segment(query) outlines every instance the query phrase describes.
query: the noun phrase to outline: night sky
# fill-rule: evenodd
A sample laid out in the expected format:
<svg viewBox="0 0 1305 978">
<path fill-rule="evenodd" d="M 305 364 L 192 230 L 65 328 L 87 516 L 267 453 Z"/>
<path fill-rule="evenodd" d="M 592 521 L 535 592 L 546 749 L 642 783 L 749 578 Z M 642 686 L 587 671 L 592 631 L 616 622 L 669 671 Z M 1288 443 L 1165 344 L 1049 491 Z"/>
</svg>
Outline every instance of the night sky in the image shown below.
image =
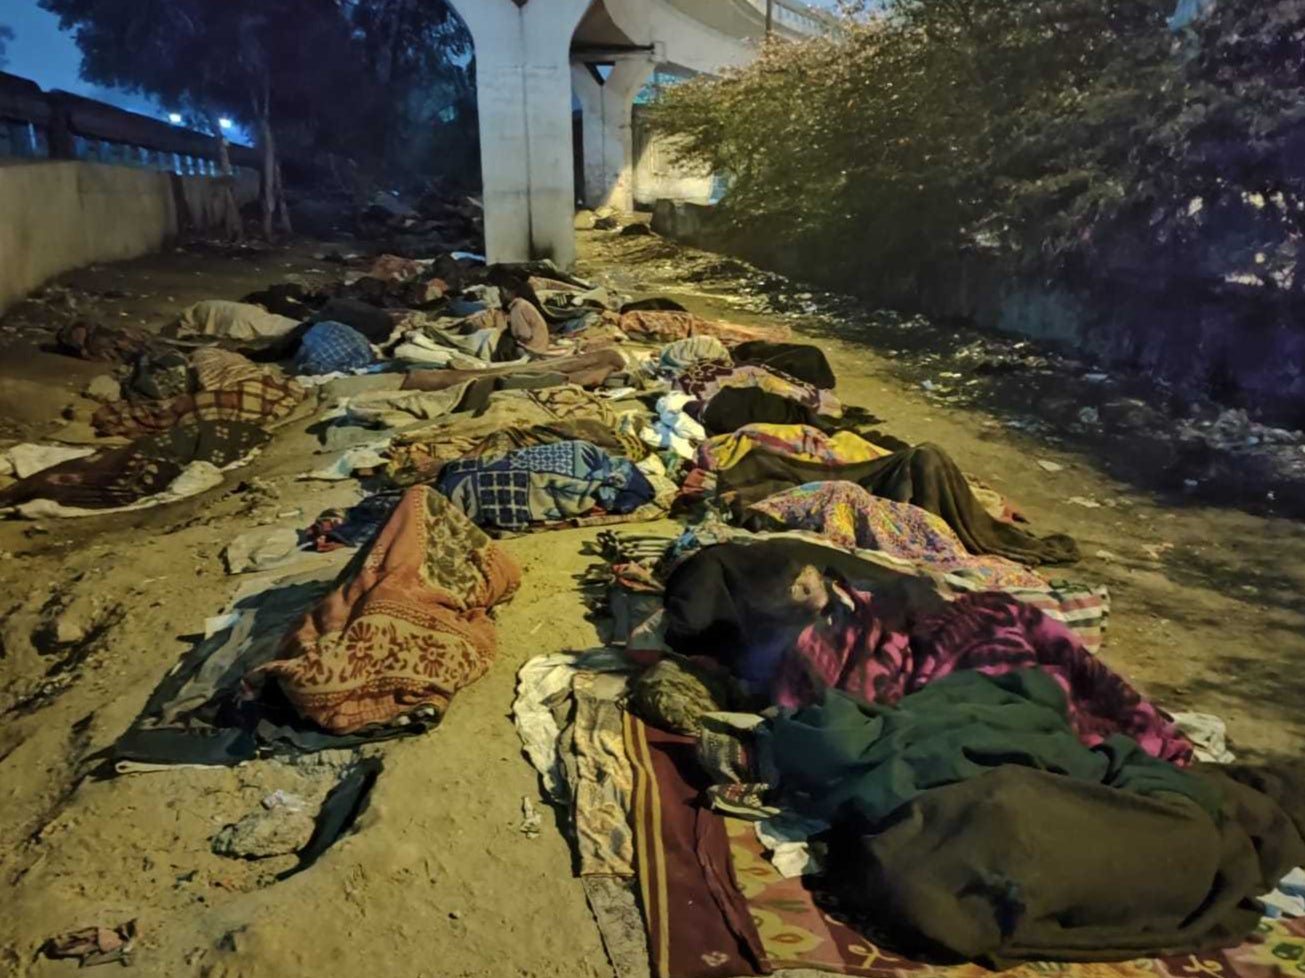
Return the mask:
<svg viewBox="0 0 1305 978">
<path fill-rule="evenodd" d="M 59 89 L 96 98 L 135 111 L 157 116 L 160 112 L 149 100 L 142 97 L 91 85 L 80 78 L 80 54 L 72 35 L 59 32 L 57 17 L 39 8 L 35 0 L 0 0 L 0 23 L 12 28 L 17 36 L 7 43 L 5 71 L 34 80 L 46 90 Z"/>
<path fill-rule="evenodd" d="M 59 32 L 57 17 L 39 8 L 36 0 L 0 0 L 0 24 L 6 24 L 15 30 L 16 38 L 7 44 L 8 72 L 32 79 L 46 89 L 59 89 L 88 96 L 139 112 L 157 116 L 162 114 L 149 100 L 142 97 L 91 85 L 80 78 L 80 55 L 72 35 Z M 833 8 L 838 0 L 809 0 L 814 5 Z"/>
</svg>

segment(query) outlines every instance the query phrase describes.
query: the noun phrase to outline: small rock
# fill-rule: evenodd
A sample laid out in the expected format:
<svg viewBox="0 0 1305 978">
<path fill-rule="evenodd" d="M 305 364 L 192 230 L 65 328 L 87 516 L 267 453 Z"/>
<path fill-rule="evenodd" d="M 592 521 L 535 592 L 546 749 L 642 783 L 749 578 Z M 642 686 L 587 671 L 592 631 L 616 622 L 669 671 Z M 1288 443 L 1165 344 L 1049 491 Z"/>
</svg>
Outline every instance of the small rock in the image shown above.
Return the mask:
<svg viewBox="0 0 1305 978">
<path fill-rule="evenodd" d="M 1103 549 L 1096 551 L 1095 556 L 1100 559 L 1110 561 L 1114 561 L 1119 559 L 1117 555 L 1110 551 Z"/>
<path fill-rule="evenodd" d="M 94 400 L 105 403 L 120 400 L 122 396 L 120 383 L 113 377 L 108 375 L 99 375 L 92 379 L 88 385 L 85 392 L 87 396 Z"/>
<path fill-rule="evenodd" d="M 295 812 L 305 811 L 308 806 L 306 800 L 299 796 L 280 788 L 261 799 L 263 808 L 270 811 L 278 808 L 282 808 Z"/>
<path fill-rule="evenodd" d="M 315 828 L 314 818 L 303 811 L 280 806 L 271 809 L 252 812 L 233 824 L 226 826 L 212 838 L 212 850 L 215 854 L 233 858 L 258 859 L 295 853 L 309 841 Z"/>
<path fill-rule="evenodd" d="M 1048 460 L 1038 460 L 1037 464 L 1045 471 L 1051 473 L 1055 473 L 1063 471 L 1065 467 L 1061 464 Z"/>
<path fill-rule="evenodd" d="M 925 380 L 920 385 L 925 391 L 932 392 L 937 389 L 937 385 L 932 380 Z"/>
<path fill-rule="evenodd" d="M 530 839 L 538 838 L 542 828 L 542 817 L 535 809 L 529 797 L 523 797 L 521 806 L 522 816 L 520 831 Z"/>
<path fill-rule="evenodd" d="M 1095 425 L 1100 423 L 1100 413 L 1098 409 L 1094 407 L 1084 407 L 1078 413 L 1078 418 L 1080 422 L 1086 425 Z"/>
<path fill-rule="evenodd" d="M 1163 425 L 1165 421 L 1164 416 L 1141 400 L 1130 398 L 1124 398 L 1108 402 L 1100 408 L 1100 418 L 1111 428 L 1126 430 L 1141 430 Z"/>
</svg>

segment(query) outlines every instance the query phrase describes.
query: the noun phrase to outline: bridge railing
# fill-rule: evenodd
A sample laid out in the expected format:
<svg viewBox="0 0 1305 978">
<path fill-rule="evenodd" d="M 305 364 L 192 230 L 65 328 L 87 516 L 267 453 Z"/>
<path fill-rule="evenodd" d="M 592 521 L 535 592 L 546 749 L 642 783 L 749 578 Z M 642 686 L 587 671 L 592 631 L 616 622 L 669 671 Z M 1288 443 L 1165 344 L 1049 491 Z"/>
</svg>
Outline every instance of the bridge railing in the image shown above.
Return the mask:
<svg viewBox="0 0 1305 978">
<path fill-rule="evenodd" d="M 146 168 L 187 175 L 220 175 L 218 146 L 214 137 L 63 91 L 46 91 L 28 79 L 0 72 L 0 158 L 66 159 L 95 161 Z M 231 166 L 255 168 L 260 164 L 256 150 L 237 144 L 227 145 Z"/>
</svg>

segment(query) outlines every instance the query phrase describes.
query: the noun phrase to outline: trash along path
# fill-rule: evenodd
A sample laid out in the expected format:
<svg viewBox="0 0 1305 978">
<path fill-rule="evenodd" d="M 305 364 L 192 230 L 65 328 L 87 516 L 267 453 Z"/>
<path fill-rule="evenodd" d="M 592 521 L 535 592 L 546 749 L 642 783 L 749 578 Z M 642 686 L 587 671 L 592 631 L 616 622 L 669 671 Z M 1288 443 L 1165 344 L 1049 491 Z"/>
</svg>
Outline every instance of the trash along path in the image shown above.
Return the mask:
<svg viewBox="0 0 1305 978">
<path fill-rule="evenodd" d="M 473 256 L 349 257 L 320 244 L 281 250 L 193 248 L 70 275 L 0 321 L 0 502 L 13 518 L 0 523 L 0 871 L 9 896 L 0 934 L 4 973 L 57 976 L 84 964 L 127 962 L 141 975 L 229 978 L 354 972 L 420 976 L 722 976 L 785 972 L 893 976 L 1056 961 L 1117 973 L 1284 975 L 1303 954 L 1301 810 L 1286 770 L 1303 745 L 1305 533 L 1298 522 L 1153 490 L 1129 465 L 1138 448 L 1121 433 L 1108 457 L 1081 451 L 1072 438 L 1027 403 L 999 412 L 940 396 L 972 378 L 917 379 L 923 364 L 863 342 L 814 296 L 776 314 L 745 289 L 748 269 L 646 235 L 585 232 L 576 278 L 542 265 L 486 268 Z"/>
</svg>

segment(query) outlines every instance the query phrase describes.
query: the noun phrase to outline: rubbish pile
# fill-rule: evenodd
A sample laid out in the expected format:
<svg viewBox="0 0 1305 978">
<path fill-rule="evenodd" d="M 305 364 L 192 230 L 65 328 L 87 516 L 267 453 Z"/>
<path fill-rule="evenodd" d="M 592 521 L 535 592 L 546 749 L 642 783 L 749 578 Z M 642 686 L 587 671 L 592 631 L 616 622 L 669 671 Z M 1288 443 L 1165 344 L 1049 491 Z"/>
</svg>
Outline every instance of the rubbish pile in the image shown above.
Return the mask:
<svg viewBox="0 0 1305 978">
<path fill-rule="evenodd" d="M 1111 597 L 1104 587 L 1063 577 L 1080 552 L 1069 535 L 1033 533 L 1012 501 L 963 471 L 942 446 L 898 441 L 865 409 L 840 400 L 830 359 L 787 329 L 704 319 L 667 298 L 622 296 L 543 262 L 494 266 L 467 252 L 352 259 L 331 286 L 276 282 L 238 302 L 199 302 L 162 337 L 80 321 L 59 332 L 64 352 L 113 365 L 91 425 L 111 443 L 71 457 L 46 445 L 8 452 L 0 505 L 21 516 L 68 517 L 160 505 L 219 486 L 288 424 L 311 425 L 330 461 L 301 477 L 359 485 L 356 504 L 303 517 L 297 529 L 241 534 L 223 553 L 230 575 L 251 575 L 109 753 L 106 774 L 121 776 L 170 764 L 231 765 L 259 757 L 354 749 L 428 732 L 447 717 L 457 693 L 496 667 L 495 610 L 513 599 L 523 573 L 501 541 L 515 534 L 603 526 L 587 585 L 611 638 L 603 649 L 538 657 L 521 669 L 513 713 L 526 752 L 572 834 L 580 874 L 601 927 L 640 919 L 648 932 L 646 969 L 674 978 L 805 968 L 884 977 L 933 968 L 920 962 L 1133 961 L 1175 975 L 1194 954 L 1230 975 L 1260 975 L 1248 946 L 1305 935 L 1287 890 L 1259 904 L 1305 859 L 1304 818 L 1275 770 L 1231 764 L 1218 718 L 1170 715 L 1095 657 L 1106 639 Z M 378 762 L 350 772 L 314 820 L 295 796 L 273 796 L 213 838 L 214 850 L 247 859 L 299 854 L 302 868 L 345 829 L 381 770 Z M 60 938 L 60 954 L 127 954 L 134 931 Z M 551 830 L 527 797 L 519 830 L 529 839 Z"/>
</svg>

